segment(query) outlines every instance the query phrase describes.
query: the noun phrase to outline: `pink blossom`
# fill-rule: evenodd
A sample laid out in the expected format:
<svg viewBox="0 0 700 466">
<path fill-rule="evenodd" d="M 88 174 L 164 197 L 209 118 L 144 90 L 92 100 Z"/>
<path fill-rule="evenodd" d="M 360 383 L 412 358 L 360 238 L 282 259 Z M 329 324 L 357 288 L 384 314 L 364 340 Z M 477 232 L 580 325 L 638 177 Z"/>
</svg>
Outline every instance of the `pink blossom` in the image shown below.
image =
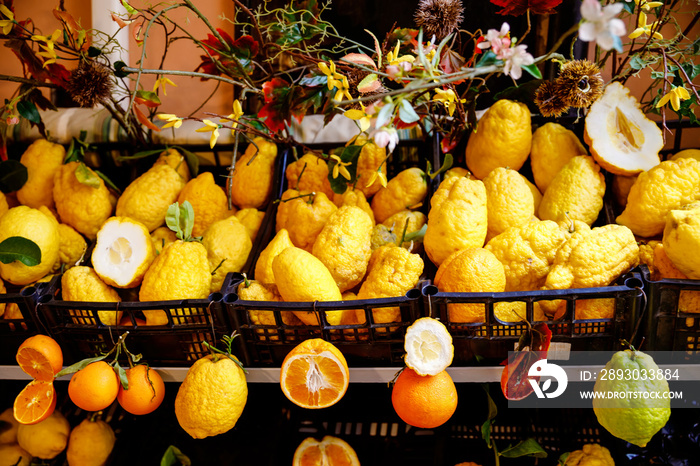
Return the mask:
<svg viewBox="0 0 700 466">
<path fill-rule="evenodd" d="M 477 47 L 481 49 L 486 49 L 491 48 L 499 59 L 505 59 L 505 55 L 511 46 L 511 42 L 508 23 L 503 23 L 501 27 L 500 31 L 493 29 L 489 29 L 485 37 L 485 40 L 477 44 Z"/>
<path fill-rule="evenodd" d="M 522 76 L 522 71 L 521 67 L 524 65 L 531 65 L 535 62 L 533 56 L 526 51 L 527 45 L 518 45 L 504 51 L 505 56 L 503 59 L 505 60 L 504 69 L 504 73 L 516 80 Z"/>
<path fill-rule="evenodd" d="M 388 147 L 389 153 L 393 152 L 394 149 L 399 141 L 398 133 L 395 128 L 386 128 L 376 132 L 373 137 L 374 141 L 376 145 L 382 148 Z"/>
</svg>

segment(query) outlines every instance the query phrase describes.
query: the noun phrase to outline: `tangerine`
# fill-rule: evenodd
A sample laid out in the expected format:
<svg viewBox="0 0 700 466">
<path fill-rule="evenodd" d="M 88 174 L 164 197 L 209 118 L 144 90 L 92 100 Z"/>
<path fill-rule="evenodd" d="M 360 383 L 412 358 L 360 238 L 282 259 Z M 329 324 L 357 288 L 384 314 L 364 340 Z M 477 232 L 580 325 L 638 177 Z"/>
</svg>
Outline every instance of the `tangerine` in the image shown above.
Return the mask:
<svg viewBox="0 0 700 466">
<path fill-rule="evenodd" d="M 444 370 L 433 376 L 420 376 L 413 369 L 405 368 L 401 373 L 394 384 L 392 392 L 392 404 L 399 417 L 408 424 L 420 428 L 435 428 L 447 422 L 454 413 L 457 406 L 457 393 L 455 385 L 449 374 Z"/>
<path fill-rule="evenodd" d="M 106 408 L 112 404 L 117 397 L 120 384 L 117 376 L 112 366 L 104 361 L 98 361 L 90 364 L 77 372 L 71 377 L 68 388 L 68 393 L 70 398 L 76 406 L 87 411 L 98 411 Z"/>
<path fill-rule="evenodd" d="M 281 366 L 280 383 L 283 392 L 288 399 L 299 406 L 311 409 L 325 408 L 337 403 L 345 394 L 349 385 L 349 369 L 345 358 L 341 352 L 331 343 L 319 338 L 304 340 L 288 353 Z"/>
<path fill-rule="evenodd" d="M 47 381 L 52 381 L 55 375 L 62 369 L 63 363 L 63 356 L 61 348 L 53 338 L 42 334 L 38 334 L 26 339 L 19 347 L 16 355 L 16 359 L 21 369 L 26 373 L 36 380 Z"/>
<path fill-rule="evenodd" d="M 56 396 L 52 381 L 33 380 L 19 393 L 15 400 L 13 408 L 13 414 L 16 420 L 21 424 L 35 424 L 40 422 L 49 417 L 54 411 L 56 404 Z"/>
<path fill-rule="evenodd" d="M 163 400 L 165 392 L 165 387 L 162 378 L 158 372 L 145 365 L 141 364 L 125 370 L 128 383 L 128 390 L 120 384 L 117 399 L 120 405 L 128 412 L 132 414 L 139 415 L 149 414 L 159 407 Z"/>
</svg>

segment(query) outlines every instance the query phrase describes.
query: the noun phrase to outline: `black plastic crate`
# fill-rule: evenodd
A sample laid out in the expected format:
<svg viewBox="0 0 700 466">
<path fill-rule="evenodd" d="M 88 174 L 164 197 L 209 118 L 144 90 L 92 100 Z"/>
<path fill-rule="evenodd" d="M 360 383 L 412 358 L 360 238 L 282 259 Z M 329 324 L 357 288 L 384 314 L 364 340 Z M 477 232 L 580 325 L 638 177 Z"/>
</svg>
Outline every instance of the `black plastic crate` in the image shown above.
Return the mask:
<svg viewBox="0 0 700 466">
<path fill-rule="evenodd" d="M 68 365 L 85 358 L 97 356 L 111 349 L 122 334 L 129 333 L 126 342 L 131 353 L 140 353 L 152 365 L 170 366 L 177 365 L 189 365 L 198 359 L 211 353 L 204 343 L 217 345 L 223 335 L 231 333 L 221 302 L 223 294 L 214 292 L 206 299 L 191 299 L 164 301 L 107 303 L 63 301 L 61 297 L 60 280 L 59 276 L 53 279 L 46 291 L 40 296 L 36 305 L 36 311 L 40 319 L 45 322 L 51 333 L 64 350 L 64 363 Z M 167 325 L 149 326 L 144 324 L 143 310 L 164 310 L 168 320 Z M 131 322 L 127 325 L 106 326 L 100 319 L 99 312 L 122 312 Z M 224 288 L 229 285 L 225 279 Z"/>
<path fill-rule="evenodd" d="M 252 366 L 279 366 L 288 352 L 302 341 L 311 338 L 321 338 L 335 343 L 353 365 L 403 365 L 403 342 L 406 328 L 421 315 L 420 287 L 416 287 L 401 297 L 333 302 L 272 302 L 240 300 L 236 293 L 239 284 L 244 278 L 239 274 L 232 274 L 231 293 L 225 294 L 223 299 L 232 327 L 240 333 L 239 349 L 245 365 Z M 407 168 L 418 166 L 424 169 L 427 159 L 436 168 L 437 138 L 422 140 L 402 140 L 387 162 L 388 179 Z M 278 204 L 273 203 L 266 212 L 264 220 L 245 269 L 249 271 L 247 277 L 253 279 L 255 266 L 259 255 L 276 234 L 275 225 Z M 325 311 L 364 309 L 366 320 L 365 324 L 345 325 L 329 325 L 325 318 Z M 301 325 L 295 326 L 283 324 L 282 313 L 294 311 L 311 311 L 316 313 L 320 326 Z M 373 322 L 372 308 L 399 307 L 402 321 L 383 324 Z M 284 169 L 292 161 L 292 150 L 280 151 L 278 162 L 282 167 L 279 184 L 275 186 L 277 198 L 281 197 L 287 185 Z M 273 311 L 275 325 L 257 325 L 252 322 L 249 311 Z M 423 275 L 425 280 L 434 273 L 433 266 L 425 254 L 421 253 L 425 265 Z M 428 193 L 421 209 L 426 214 L 429 207 L 429 199 L 436 181 L 428 182 Z M 339 146 L 338 144 L 308 145 L 310 149 L 325 151 Z"/>
<path fill-rule="evenodd" d="M 34 313 L 35 304 L 41 289 L 48 284 L 40 283 L 34 286 L 19 287 L 6 283 L 7 292 L 0 295 L 0 305 L 5 305 L 5 316 L 0 317 L 0 364 L 16 364 L 15 356 L 19 347 L 24 340 L 38 333 L 48 333 L 48 329 L 42 329 L 38 326 Z M 7 319 L 8 306 L 17 306 L 22 318 Z"/>
<path fill-rule="evenodd" d="M 537 321 L 534 316 L 534 303 L 538 301 L 566 300 L 566 311 L 560 319 L 546 321 L 552 333 L 552 342 L 569 343 L 571 351 L 600 351 L 620 348 L 620 339 L 631 340 L 638 322 L 644 311 L 644 284 L 640 273 L 634 270 L 620 277 L 613 286 L 590 288 L 490 293 L 454 293 L 440 292 L 435 285 L 430 284 L 422 289 L 425 310 L 428 315 L 438 318 L 445 324 L 452 336 L 455 352 L 453 365 L 470 365 L 477 362 L 477 356 L 483 361 L 498 364 L 508 358 L 508 351 L 514 351 L 520 337 L 528 328 L 528 322 L 506 322 L 498 319 L 494 312 L 494 304 L 500 302 L 525 302 L 527 321 L 533 324 Z M 615 316 L 610 319 L 575 319 L 575 310 L 577 301 L 602 298 L 615 299 Z M 449 317 L 448 305 L 455 303 L 479 303 L 485 305 L 485 322 L 474 323 L 452 322 Z"/>
<path fill-rule="evenodd" d="M 700 281 L 688 279 L 666 279 L 652 280 L 650 270 L 643 264 L 640 268 L 648 301 L 648 310 L 645 323 L 645 334 L 648 340 L 647 345 L 648 350 L 659 351 L 681 351 L 693 354 L 700 353 Z"/>
</svg>

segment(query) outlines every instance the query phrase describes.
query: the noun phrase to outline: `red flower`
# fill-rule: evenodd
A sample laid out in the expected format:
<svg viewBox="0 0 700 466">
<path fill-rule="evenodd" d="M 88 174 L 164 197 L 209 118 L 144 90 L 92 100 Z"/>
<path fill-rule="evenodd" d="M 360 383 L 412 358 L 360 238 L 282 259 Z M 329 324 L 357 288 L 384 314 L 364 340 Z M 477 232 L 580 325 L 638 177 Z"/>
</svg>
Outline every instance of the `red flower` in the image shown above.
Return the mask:
<svg viewBox="0 0 700 466">
<path fill-rule="evenodd" d="M 221 29 L 216 29 L 225 44 L 212 34 L 208 34 L 207 39 L 203 40 L 202 44 L 221 64 L 233 76 L 241 75 L 241 69 L 250 74 L 253 70 L 251 59 L 258 54 L 259 45 L 251 36 L 247 35 L 242 36 L 234 41 L 231 36 Z M 209 56 L 202 55 L 202 62 L 197 68 L 208 74 L 216 75 L 220 75 L 223 73 L 210 58 Z"/>
<path fill-rule="evenodd" d="M 563 0 L 489 0 L 494 4 L 504 8 L 497 12 L 502 15 L 507 15 L 518 16 L 524 13 L 528 10 L 534 14 L 550 14 L 555 13 L 554 9 L 560 4 L 561 4 Z"/>
<path fill-rule="evenodd" d="M 285 129 L 285 122 L 290 123 L 293 117 L 299 122 L 303 119 L 306 108 L 294 103 L 294 95 L 301 96 L 297 95 L 299 88 L 290 88 L 290 83 L 280 77 L 276 77 L 271 80 L 263 83 L 263 91 L 265 104 L 258 113 L 258 117 L 265 120 L 264 122 L 271 132 L 278 132 Z"/>
</svg>

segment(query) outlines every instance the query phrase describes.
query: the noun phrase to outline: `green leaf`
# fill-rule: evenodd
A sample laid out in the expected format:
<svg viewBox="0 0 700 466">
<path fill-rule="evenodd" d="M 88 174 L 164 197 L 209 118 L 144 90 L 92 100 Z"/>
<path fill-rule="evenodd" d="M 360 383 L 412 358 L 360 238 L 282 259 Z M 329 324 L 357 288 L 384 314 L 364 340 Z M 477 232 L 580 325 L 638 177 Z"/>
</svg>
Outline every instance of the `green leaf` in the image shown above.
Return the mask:
<svg viewBox="0 0 700 466">
<path fill-rule="evenodd" d="M 137 160 L 143 158 L 150 156 L 154 154 L 160 154 L 164 149 L 155 149 L 153 150 L 141 151 L 131 155 L 123 156 L 121 155 L 117 157 L 117 161 Z"/>
<path fill-rule="evenodd" d="M 125 370 L 119 365 L 118 361 L 115 361 L 114 366 L 113 366 L 115 371 L 118 376 L 120 382 L 123 389 L 127 390 L 129 389 L 129 385 L 127 375 Z"/>
<path fill-rule="evenodd" d="M 183 153 L 190 172 L 192 179 L 198 175 L 199 165 L 199 157 L 194 153 L 180 146 L 176 146 L 177 150 Z"/>
<path fill-rule="evenodd" d="M 635 5 L 634 3 L 621 2 L 625 11 L 628 13 L 632 14 L 634 13 Z"/>
<path fill-rule="evenodd" d="M 493 51 L 489 50 L 482 55 L 482 56 L 479 60 L 476 65 L 476 67 L 488 66 L 493 64 L 500 60 L 498 60 L 496 55 Z"/>
<path fill-rule="evenodd" d="M 394 103 L 390 103 L 383 106 L 379 112 L 378 111 L 377 117 L 375 123 L 375 128 L 380 128 L 391 121 L 393 113 L 395 107 Z"/>
<path fill-rule="evenodd" d="M 303 77 L 298 83 L 302 86 L 315 87 L 327 85 L 328 79 L 326 75 L 319 75 L 315 76 L 309 77 Z"/>
<path fill-rule="evenodd" d="M 174 203 L 169 206 L 166 216 L 166 223 L 169 228 L 176 233 L 176 236 L 183 241 L 188 241 L 192 240 L 191 235 L 194 223 L 194 211 L 192 206 L 189 201 L 185 200 L 182 204 Z"/>
<path fill-rule="evenodd" d="M 422 240 L 424 238 L 425 234 L 427 231 L 427 224 L 425 224 L 420 228 L 422 229 L 407 234 L 403 237 L 405 242 Z"/>
<path fill-rule="evenodd" d="M 533 64 L 531 65 L 522 65 L 521 68 L 528 72 L 531 75 L 537 79 L 542 79 L 542 75 L 537 65 Z"/>
<path fill-rule="evenodd" d="M 650 74 L 652 79 L 664 79 L 664 72 L 662 71 L 651 71 L 651 73 Z"/>
<path fill-rule="evenodd" d="M 561 466 L 565 466 L 567 460 L 570 454 L 570 452 L 564 452 L 566 453 L 562 453 L 558 459 L 558 465 Z"/>
<path fill-rule="evenodd" d="M 413 123 L 419 121 L 420 117 L 418 115 L 415 111 L 411 103 L 404 99 L 400 101 L 399 113 L 399 117 L 403 122 L 408 124 Z"/>
<path fill-rule="evenodd" d="M 481 432 L 482 438 L 490 448 L 491 444 L 491 429 L 493 420 L 492 419 L 488 419 L 482 424 L 481 428 Z"/>
<path fill-rule="evenodd" d="M 180 464 L 184 466 L 190 466 L 191 462 L 189 458 L 185 455 L 175 446 L 172 445 L 168 447 L 161 460 L 160 466 L 171 466 L 175 465 Z"/>
<path fill-rule="evenodd" d="M 96 47 L 92 46 L 91 45 L 88 49 L 88 56 L 93 58 L 99 56 L 102 52 L 102 50 Z"/>
<path fill-rule="evenodd" d="M 142 99 L 143 103 L 149 106 L 151 106 L 147 104 L 154 104 L 153 107 L 162 104 L 157 94 L 153 91 L 137 90 L 135 94 L 137 99 Z"/>
<path fill-rule="evenodd" d="M 443 163 L 439 170 L 434 173 L 430 174 L 430 167 L 427 172 L 431 180 L 438 176 L 440 174 L 445 172 L 451 168 L 453 164 L 453 157 L 451 153 L 445 154 Z"/>
<path fill-rule="evenodd" d="M 635 70 L 640 70 L 646 67 L 648 64 L 640 55 L 636 55 L 631 58 L 630 63 L 630 67 Z"/>
<path fill-rule="evenodd" d="M 121 191 L 105 174 L 98 170 L 94 170 L 94 171 L 105 183 L 108 186 L 112 189 L 119 193 L 121 193 Z"/>
<path fill-rule="evenodd" d="M 532 456 L 538 458 L 547 458 L 547 453 L 537 441 L 533 438 L 529 438 L 513 446 L 508 447 L 499 453 L 500 456 L 511 458 L 515 458 L 525 456 Z"/>
<path fill-rule="evenodd" d="M 66 375 L 73 374 L 86 367 L 91 363 L 101 361 L 105 359 L 109 354 L 103 354 L 105 355 L 85 359 L 78 362 L 61 370 L 60 372 L 56 374 L 55 379 Z"/>
<path fill-rule="evenodd" d="M 126 0 L 121 0 L 120 2 L 130 16 L 135 14 L 138 13 L 138 10 L 137 10 L 130 5 Z"/>
<path fill-rule="evenodd" d="M 121 61 L 116 61 L 114 64 L 115 73 L 114 73 L 116 77 L 122 78 L 128 76 L 131 72 L 123 71 L 124 70 L 122 69 L 128 66 L 125 62 Z"/>
<path fill-rule="evenodd" d="M 17 102 L 17 109 L 20 115 L 29 121 L 33 123 L 38 124 L 41 122 L 41 118 L 37 108 L 33 102 L 25 100 Z"/>
<path fill-rule="evenodd" d="M 42 254 L 38 245 L 33 241 L 23 237 L 17 236 L 11 236 L 0 242 L 0 262 L 7 264 L 18 261 L 29 267 L 35 266 L 41 263 Z"/>
<path fill-rule="evenodd" d="M 10 159 L 0 162 L 0 190 L 4 193 L 10 193 L 19 190 L 26 182 L 28 178 L 27 168 L 19 161 Z"/>
<path fill-rule="evenodd" d="M 100 179 L 96 174 L 83 163 L 82 162 L 75 168 L 75 177 L 80 183 L 95 189 L 99 188 L 101 186 Z"/>
</svg>

